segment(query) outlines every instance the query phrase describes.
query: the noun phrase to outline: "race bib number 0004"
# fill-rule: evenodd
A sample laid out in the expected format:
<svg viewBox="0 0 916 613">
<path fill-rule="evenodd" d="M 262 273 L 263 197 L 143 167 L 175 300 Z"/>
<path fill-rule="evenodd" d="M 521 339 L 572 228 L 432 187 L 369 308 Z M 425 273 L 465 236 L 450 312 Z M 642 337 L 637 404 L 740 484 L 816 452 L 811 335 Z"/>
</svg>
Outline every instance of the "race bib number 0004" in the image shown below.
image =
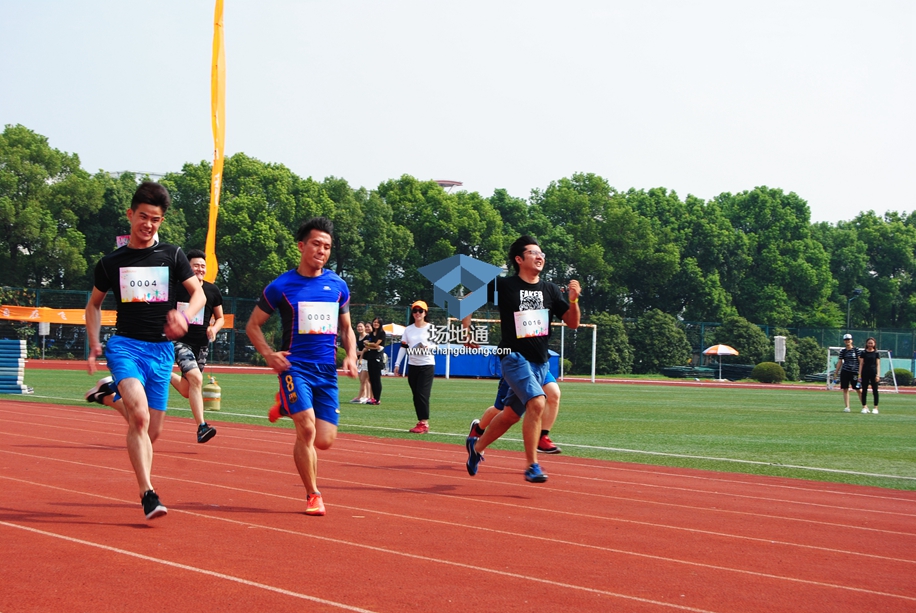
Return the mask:
<svg viewBox="0 0 916 613">
<path fill-rule="evenodd" d="M 298 302 L 298 310 L 299 334 L 337 334 L 339 307 L 338 302 Z"/>
<path fill-rule="evenodd" d="M 167 302 L 169 298 L 169 267 L 123 267 L 119 269 L 119 284 L 122 303 L 131 302 Z"/>
<path fill-rule="evenodd" d="M 525 338 L 546 336 L 549 331 L 549 311 L 545 309 L 514 312 L 514 318 L 517 338 Z"/>
</svg>

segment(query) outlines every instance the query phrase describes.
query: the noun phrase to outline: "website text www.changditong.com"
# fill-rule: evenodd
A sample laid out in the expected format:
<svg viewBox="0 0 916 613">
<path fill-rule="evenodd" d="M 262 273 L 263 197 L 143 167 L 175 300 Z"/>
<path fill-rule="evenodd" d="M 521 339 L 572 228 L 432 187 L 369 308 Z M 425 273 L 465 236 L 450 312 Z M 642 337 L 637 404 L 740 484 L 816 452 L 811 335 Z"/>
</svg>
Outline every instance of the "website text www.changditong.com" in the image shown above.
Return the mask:
<svg viewBox="0 0 916 613">
<path fill-rule="evenodd" d="M 437 347 L 433 348 L 427 347 L 417 347 L 407 348 L 407 355 L 450 355 L 454 356 L 461 355 L 495 355 L 499 357 L 506 355 L 512 351 L 508 348 L 500 347 L 476 347 L 460 346 L 458 347 L 450 346 L 448 347 Z"/>
</svg>

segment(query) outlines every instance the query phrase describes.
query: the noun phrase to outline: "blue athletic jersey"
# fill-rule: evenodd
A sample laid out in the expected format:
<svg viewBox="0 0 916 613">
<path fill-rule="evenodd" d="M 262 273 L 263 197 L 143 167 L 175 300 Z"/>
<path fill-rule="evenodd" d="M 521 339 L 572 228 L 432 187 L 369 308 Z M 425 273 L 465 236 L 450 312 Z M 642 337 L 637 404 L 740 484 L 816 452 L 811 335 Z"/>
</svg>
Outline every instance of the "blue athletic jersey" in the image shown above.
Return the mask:
<svg viewBox="0 0 916 613">
<path fill-rule="evenodd" d="M 335 364 L 337 329 L 340 314 L 349 312 L 349 291 L 345 282 L 335 273 L 325 268 L 318 277 L 304 277 L 294 268 L 281 275 L 267 286 L 257 304 L 267 315 L 279 310 L 282 324 L 282 338 L 280 350 L 292 352 L 287 358 L 292 362 L 308 362 L 320 364 Z"/>
</svg>

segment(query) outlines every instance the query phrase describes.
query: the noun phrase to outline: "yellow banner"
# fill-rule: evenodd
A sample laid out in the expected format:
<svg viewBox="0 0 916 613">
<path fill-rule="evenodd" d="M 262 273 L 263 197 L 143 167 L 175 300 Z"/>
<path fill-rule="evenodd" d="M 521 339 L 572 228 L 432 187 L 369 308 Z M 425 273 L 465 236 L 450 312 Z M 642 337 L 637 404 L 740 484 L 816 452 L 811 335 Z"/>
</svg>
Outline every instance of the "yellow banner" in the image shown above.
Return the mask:
<svg viewBox="0 0 916 613">
<path fill-rule="evenodd" d="M 225 53 L 223 31 L 223 0 L 215 0 L 214 31 L 212 50 L 211 89 L 211 116 L 214 141 L 214 157 L 211 177 L 209 223 L 205 247 L 207 269 L 205 280 L 213 283 L 218 271 L 218 263 L 215 252 L 216 236 L 216 228 L 222 180 L 225 132 Z"/>
<path fill-rule="evenodd" d="M 8 320 L 38 323 L 68 324 L 75 325 L 85 325 L 85 309 L 55 309 L 47 307 L 35 307 L 0 305 L 0 320 Z M 101 326 L 115 326 L 117 313 L 113 310 L 102 310 Z M 232 329 L 234 325 L 234 314 L 224 314 L 224 329 Z"/>
</svg>

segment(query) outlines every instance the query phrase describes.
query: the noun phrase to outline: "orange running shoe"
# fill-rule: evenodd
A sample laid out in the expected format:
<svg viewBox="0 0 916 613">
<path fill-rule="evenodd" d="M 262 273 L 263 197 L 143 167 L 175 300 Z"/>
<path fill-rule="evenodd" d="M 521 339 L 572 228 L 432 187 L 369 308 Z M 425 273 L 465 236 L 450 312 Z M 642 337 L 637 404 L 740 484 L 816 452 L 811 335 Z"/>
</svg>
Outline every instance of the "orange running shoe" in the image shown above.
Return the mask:
<svg viewBox="0 0 916 613">
<path fill-rule="evenodd" d="M 320 492 L 315 492 L 307 496 L 307 507 L 305 513 L 306 515 L 319 516 L 324 516 L 326 512 Z"/>
</svg>

